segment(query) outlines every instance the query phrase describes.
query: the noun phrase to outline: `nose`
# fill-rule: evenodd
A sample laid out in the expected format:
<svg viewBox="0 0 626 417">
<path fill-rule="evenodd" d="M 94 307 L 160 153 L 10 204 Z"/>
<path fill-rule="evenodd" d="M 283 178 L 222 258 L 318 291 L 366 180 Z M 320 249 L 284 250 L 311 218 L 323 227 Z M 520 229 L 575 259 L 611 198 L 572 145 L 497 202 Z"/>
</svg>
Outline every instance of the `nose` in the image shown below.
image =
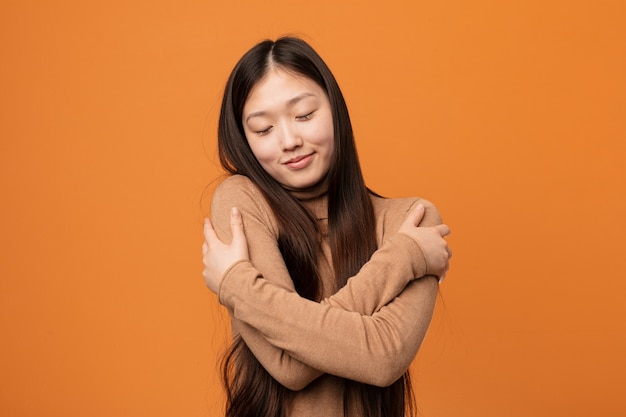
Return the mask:
<svg viewBox="0 0 626 417">
<path fill-rule="evenodd" d="M 292 126 L 288 123 L 284 123 L 282 127 L 281 132 L 281 149 L 284 151 L 289 151 L 294 150 L 301 146 L 302 146 L 302 140 L 297 130 Z"/>
</svg>

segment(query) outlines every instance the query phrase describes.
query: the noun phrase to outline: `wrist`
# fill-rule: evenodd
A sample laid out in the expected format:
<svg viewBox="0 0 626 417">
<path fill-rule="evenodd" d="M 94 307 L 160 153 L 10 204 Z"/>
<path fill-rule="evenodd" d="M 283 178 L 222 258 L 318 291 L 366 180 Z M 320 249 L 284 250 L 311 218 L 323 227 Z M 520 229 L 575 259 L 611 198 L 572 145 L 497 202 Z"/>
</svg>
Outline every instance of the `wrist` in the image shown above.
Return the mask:
<svg viewBox="0 0 626 417">
<path fill-rule="evenodd" d="M 419 278 L 427 274 L 428 274 L 429 268 L 425 252 L 420 244 L 409 235 L 401 232 L 399 232 L 391 239 L 395 239 L 396 244 L 401 248 L 405 254 L 412 270 L 413 278 Z"/>
<path fill-rule="evenodd" d="M 232 276 L 237 274 L 237 270 L 240 265 L 248 264 L 252 266 L 249 260 L 245 259 L 241 259 L 236 261 L 227 268 L 218 284 L 215 292 L 218 296 L 218 299 L 221 304 L 225 305 L 224 298 L 225 300 L 224 293 L 228 293 L 228 288 L 231 280 L 233 282 Z"/>
</svg>

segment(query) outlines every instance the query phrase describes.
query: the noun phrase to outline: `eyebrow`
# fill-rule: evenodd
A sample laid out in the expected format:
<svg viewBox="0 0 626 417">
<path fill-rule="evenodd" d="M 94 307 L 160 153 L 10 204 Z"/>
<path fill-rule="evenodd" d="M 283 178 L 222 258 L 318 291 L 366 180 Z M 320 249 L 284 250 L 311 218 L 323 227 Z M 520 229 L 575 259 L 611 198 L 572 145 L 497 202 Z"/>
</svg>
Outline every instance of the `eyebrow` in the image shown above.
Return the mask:
<svg viewBox="0 0 626 417">
<path fill-rule="evenodd" d="M 294 97 L 287 101 L 287 106 L 290 107 L 294 106 L 295 104 L 304 99 L 308 97 L 316 97 L 316 94 L 308 92 L 306 92 Z M 249 114 L 246 118 L 245 121 L 247 122 L 252 118 L 266 115 L 268 113 L 265 111 L 257 111 L 259 112 L 254 112 Z"/>
</svg>

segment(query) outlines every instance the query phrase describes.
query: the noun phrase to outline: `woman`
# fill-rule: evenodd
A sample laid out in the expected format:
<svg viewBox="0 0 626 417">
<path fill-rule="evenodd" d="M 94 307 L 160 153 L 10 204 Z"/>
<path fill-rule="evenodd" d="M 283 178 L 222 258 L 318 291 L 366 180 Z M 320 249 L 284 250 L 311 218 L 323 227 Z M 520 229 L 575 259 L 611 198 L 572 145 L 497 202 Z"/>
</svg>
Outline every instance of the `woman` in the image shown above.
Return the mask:
<svg viewBox="0 0 626 417">
<path fill-rule="evenodd" d="M 239 60 L 226 85 L 218 129 L 218 143 L 221 165 L 231 175 L 215 191 L 212 202 L 212 221 L 206 221 L 203 254 L 205 282 L 231 314 L 234 341 L 223 364 L 227 393 L 227 416 L 402 416 L 413 411 L 413 399 L 407 369 L 418 350 L 430 322 L 440 278 L 447 272 L 450 253 L 444 237 L 449 233 L 432 204 L 420 199 L 383 199 L 366 189 L 359 165 L 347 107 L 333 75 L 315 51 L 301 39 L 285 38 L 258 43 Z"/>
</svg>

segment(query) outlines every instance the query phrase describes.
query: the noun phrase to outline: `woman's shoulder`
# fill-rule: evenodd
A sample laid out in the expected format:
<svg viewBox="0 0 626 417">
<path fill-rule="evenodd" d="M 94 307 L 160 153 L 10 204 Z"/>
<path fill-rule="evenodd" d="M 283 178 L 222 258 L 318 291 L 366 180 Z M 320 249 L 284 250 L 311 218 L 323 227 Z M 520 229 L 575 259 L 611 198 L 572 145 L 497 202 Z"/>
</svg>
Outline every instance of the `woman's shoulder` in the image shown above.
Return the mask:
<svg viewBox="0 0 626 417">
<path fill-rule="evenodd" d="M 243 175 L 237 174 L 232 174 L 234 175 L 229 175 L 223 179 L 217 187 L 215 192 L 229 192 L 237 190 L 253 189 L 257 189 L 253 182 L 247 177 Z"/>
<path fill-rule="evenodd" d="M 213 193 L 211 203 L 213 207 L 224 205 L 228 205 L 229 207 L 236 206 L 241 209 L 247 206 L 265 206 L 265 201 L 259 188 L 246 176 L 234 174 L 229 176 L 222 180 Z"/>
<path fill-rule="evenodd" d="M 403 214 L 407 213 L 421 203 L 426 209 L 437 210 L 434 204 L 428 200 L 421 197 L 412 197 L 390 198 L 381 197 L 373 195 L 372 200 L 373 205 L 376 212 L 385 212 Z"/>
<path fill-rule="evenodd" d="M 211 209 L 212 217 L 216 223 L 229 224 L 229 215 L 230 211 L 233 207 L 237 207 L 240 211 L 244 219 L 244 224 L 251 230 L 255 230 L 254 227 L 263 227 L 268 228 L 275 233 L 278 234 L 278 227 L 269 205 L 258 186 L 247 177 L 242 175 L 230 175 L 224 179 L 216 188 L 212 195 L 211 204 Z"/>
<path fill-rule="evenodd" d="M 441 219 L 438 211 L 434 204 L 428 200 L 420 197 L 386 198 L 376 196 L 372 196 L 372 201 L 377 221 L 378 224 L 382 223 L 383 229 L 398 229 L 410 211 L 414 209 L 417 205 L 422 204 L 425 208 L 425 213 L 421 224 L 426 225 L 432 225 L 441 223 Z"/>
<path fill-rule="evenodd" d="M 261 195 L 260 189 L 246 176 L 238 174 L 234 174 L 228 176 L 222 180 L 216 188 L 213 194 L 213 199 L 218 198 L 224 195 L 231 195 L 236 194 L 247 195 L 251 195 L 256 198 L 256 197 Z"/>
</svg>

